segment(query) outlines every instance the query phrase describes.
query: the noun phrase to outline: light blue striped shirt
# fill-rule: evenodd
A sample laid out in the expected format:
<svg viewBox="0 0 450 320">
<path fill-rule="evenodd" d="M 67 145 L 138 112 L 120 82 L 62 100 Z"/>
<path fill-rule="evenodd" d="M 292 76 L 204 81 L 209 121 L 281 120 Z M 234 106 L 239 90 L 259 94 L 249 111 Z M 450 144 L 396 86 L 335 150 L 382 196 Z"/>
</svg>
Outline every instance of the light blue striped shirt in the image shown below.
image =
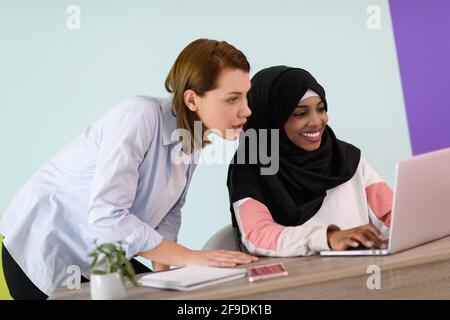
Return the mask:
<svg viewBox="0 0 450 320">
<path fill-rule="evenodd" d="M 181 212 L 190 180 L 194 171 L 198 152 L 188 157 L 189 163 L 176 164 L 170 156 L 180 148 L 178 140 L 172 141 L 171 136 L 176 127 L 176 120 L 170 109 L 172 98 L 156 98 L 140 96 L 129 99 L 114 108 L 56 154 L 37 171 L 15 196 L 0 221 L 0 233 L 4 235 L 4 244 L 16 262 L 39 289 L 49 296 L 57 286 L 63 285 L 71 274 L 67 272 L 69 266 L 78 266 L 83 274 L 87 274 L 90 259 L 89 254 L 94 248 L 93 241 L 103 242 L 123 241 L 127 257 L 131 258 L 141 252 L 153 249 L 165 238 L 176 241 L 181 221 Z"/>
</svg>

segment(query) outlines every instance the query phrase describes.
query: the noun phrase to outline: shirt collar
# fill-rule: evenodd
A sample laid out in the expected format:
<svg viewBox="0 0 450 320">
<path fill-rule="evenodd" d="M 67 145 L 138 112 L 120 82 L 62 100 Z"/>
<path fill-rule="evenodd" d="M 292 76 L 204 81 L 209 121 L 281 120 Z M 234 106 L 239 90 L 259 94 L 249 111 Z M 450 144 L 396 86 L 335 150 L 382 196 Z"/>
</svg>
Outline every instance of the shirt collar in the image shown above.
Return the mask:
<svg viewBox="0 0 450 320">
<path fill-rule="evenodd" d="M 172 133 L 176 130 L 177 126 L 177 121 L 176 117 L 172 113 L 172 106 L 173 96 L 171 95 L 168 97 L 163 99 L 161 103 L 161 107 L 162 113 L 163 145 L 168 145 L 180 142 L 177 140 L 171 140 Z"/>
<path fill-rule="evenodd" d="M 163 129 L 162 135 L 163 145 L 166 146 L 171 144 L 175 144 L 179 143 L 179 139 L 173 140 L 171 138 L 172 133 L 177 129 L 177 121 L 176 117 L 172 113 L 172 107 L 173 95 L 169 96 L 161 100 L 162 122 L 163 122 L 162 127 L 162 131 Z M 196 150 L 190 155 L 183 154 L 185 157 L 189 157 L 191 163 L 197 164 L 199 161 L 202 149 Z"/>
</svg>

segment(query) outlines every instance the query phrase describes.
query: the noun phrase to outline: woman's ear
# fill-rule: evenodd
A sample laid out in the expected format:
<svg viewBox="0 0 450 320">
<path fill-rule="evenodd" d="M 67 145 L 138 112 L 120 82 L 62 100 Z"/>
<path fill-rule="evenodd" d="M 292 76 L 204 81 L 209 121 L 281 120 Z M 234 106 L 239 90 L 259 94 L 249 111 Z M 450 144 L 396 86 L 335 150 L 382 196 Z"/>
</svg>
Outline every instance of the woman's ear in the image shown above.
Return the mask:
<svg viewBox="0 0 450 320">
<path fill-rule="evenodd" d="M 193 112 L 196 112 L 198 108 L 197 103 L 198 96 L 196 95 L 195 91 L 189 89 L 184 92 L 183 97 L 185 105 Z"/>
</svg>

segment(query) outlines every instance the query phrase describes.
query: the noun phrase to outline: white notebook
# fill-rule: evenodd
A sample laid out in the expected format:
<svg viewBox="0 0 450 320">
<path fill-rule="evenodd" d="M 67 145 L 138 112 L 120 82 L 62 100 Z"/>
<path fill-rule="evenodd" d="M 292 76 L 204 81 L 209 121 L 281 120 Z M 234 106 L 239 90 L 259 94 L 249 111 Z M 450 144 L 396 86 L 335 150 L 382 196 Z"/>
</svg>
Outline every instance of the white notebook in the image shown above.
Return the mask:
<svg viewBox="0 0 450 320">
<path fill-rule="evenodd" d="M 175 269 L 168 271 L 151 273 L 141 278 L 139 281 L 143 286 L 184 291 L 188 291 L 219 283 L 225 282 L 244 277 L 247 273 L 246 269 L 239 268 L 235 269 L 197 266 L 191 266 L 189 267 Z"/>
</svg>

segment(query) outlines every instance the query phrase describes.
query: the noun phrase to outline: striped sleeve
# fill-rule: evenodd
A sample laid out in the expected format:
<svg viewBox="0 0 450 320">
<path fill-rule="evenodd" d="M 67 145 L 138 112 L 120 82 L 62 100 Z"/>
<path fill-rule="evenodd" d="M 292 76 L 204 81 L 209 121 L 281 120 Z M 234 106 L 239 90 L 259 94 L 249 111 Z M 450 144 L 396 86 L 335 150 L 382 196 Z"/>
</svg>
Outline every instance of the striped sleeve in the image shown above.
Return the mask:
<svg viewBox="0 0 450 320">
<path fill-rule="evenodd" d="M 391 221 L 391 217 L 393 197 L 393 192 L 387 184 L 371 166 L 365 159 L 361 158 L 363 166 L 363 174 L 365 189 L 370 221 L 382 232 L 384 239 L 387 239 Z"/>
<path fill-rule="evenodd" d="M 328 226 L 313 224 L 290 227 L 282 226 L 274 221 L 268 208 L 262 203 L 252 198 L 245 198 L 233 203 L 233 207 L 235 215 L 241 234 L 241 241 L 250 253 L 259 255 L 279 257 L 296 256 L 305 256 L 314 254 L 322 250 L 329 250 L 327 239 L 327 230 Z"/>
</svg>

